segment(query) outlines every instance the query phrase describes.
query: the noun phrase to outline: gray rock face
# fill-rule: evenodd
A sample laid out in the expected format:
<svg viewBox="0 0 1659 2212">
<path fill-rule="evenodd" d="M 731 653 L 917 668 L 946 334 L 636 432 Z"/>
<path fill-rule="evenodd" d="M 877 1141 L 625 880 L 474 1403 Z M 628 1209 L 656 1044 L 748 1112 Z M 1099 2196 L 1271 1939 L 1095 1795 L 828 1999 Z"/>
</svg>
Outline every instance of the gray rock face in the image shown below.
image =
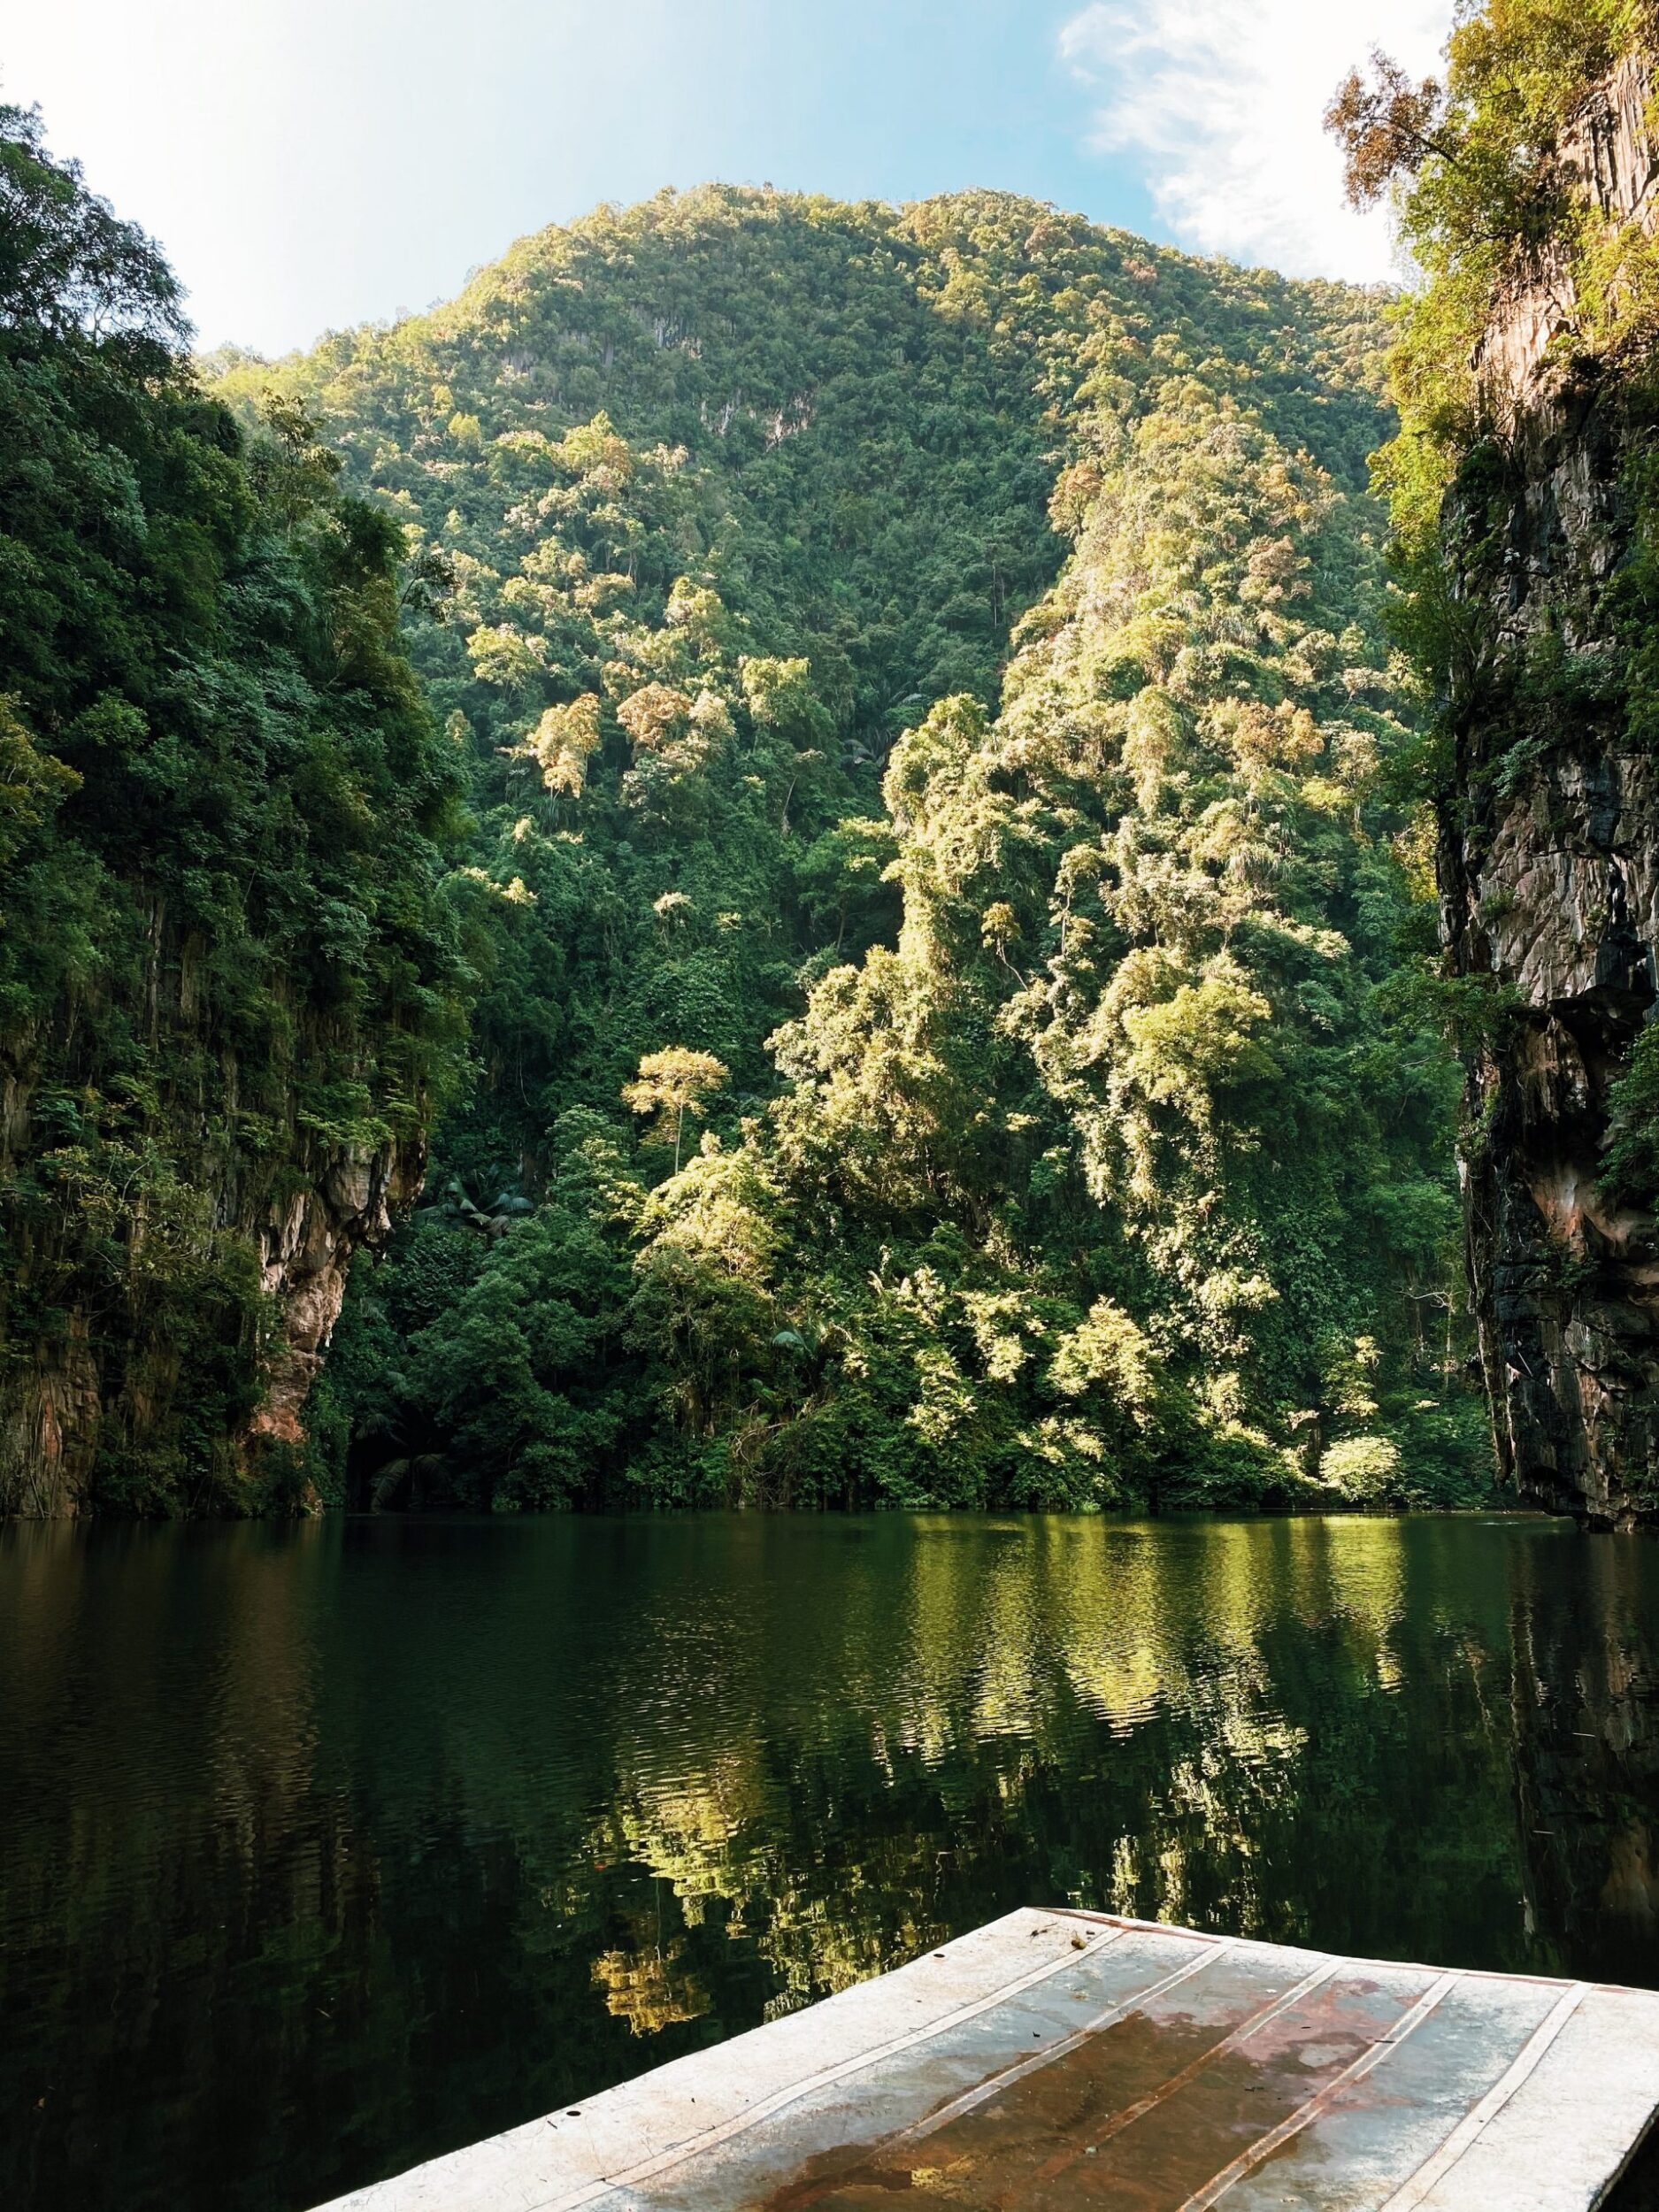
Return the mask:
<svg viewBox="0 0 1659 2212">
<path fill-rule="evenodd" d="M 303 1409 L 341 1311 L 350 1262 L 359 1248 L 379 1249 L 419 1192 L 425 1167 L 425 1144 L 409 1140 L 360 1153 L 288 1126 L 279 1154 L 240 1148 L 217 1131 L 204 1098 L 170 1097 L 157 1105 L 150 1133 L 188 1162 L 196 1206 L 174 1240 L 201 1257 L 228 1238 L 249 1255 L 268 1306 L 269 1329 L 243 1351 L 258 1400 L 243 1422 L 214 1439 L 220 1499 L 254 1498 L 259 1467 L 271 1448 L 302 1442 Z M 70 1518 L 89 1509 L 100 1461 L 155 1448 L 176 1427 L 191 1381 L 166 1327 L 116 1287 L 98 1313 L 65 1263 L 62 1221 L 31 1222 L 19 1213 L 4 1219 L 18 1263 L 0 1289 L 0 1517 Z M 71 1039 L 63 1035 L 0 1038 L 0 1190 L 37 1145 L 34 1110 L 41 1064 L 73 1065 Z M 200 1018 L 188 962 L 158 929 L 147 997 L 158 1022 L 177 1034 L 194 1033 Z M 19 1350 L 6 1345 L 6 1303 L 65 1277 L 77 1286 L 63 1303 L 62 1324 Z M 223 1098 L 234 1102 L 238 1086 L 234 1062 L 219 1060 Z M 140 1214 L 124 1225 L 129 1250 L 136 1256 L 146 1226 Z"/>
<path fill-rule="evenodd" d="M 1603 588 L 1629 546 L 1631 520 L 1621 481 L 1631 436 L 1622 365 L 1568 360 L 1550 343 L 1569 324 L 1573 304 L 1563 271 L 1547 258 L 1494 319 L 1476 358 L 1491 421 L 1497 488 L 1487 488 L 1481 516 L 1455 497 L 1448 518 L 1463 593 L 1486 635 L 1489 667 L 1455 720 L 1455 793 L 1442 809 L 1439 860 L 1446 941 L 1454 973 L 1494 978 L 1514 1010 L 1470 1057 L 1463 1179 L 1475 1316 L 1502 1469 L 1528 1501 L 1607 1526 L 1659 1517 L 1659 1229 L 1651 1215 L 1613 1203 L 1604 1184 L 1610 1090 L 1659 997 L 1659 761 L 1629 739 L 1622 698 L 1598 696 L 1596 673 L 1614 651 Z M 1644 119 L 1650 87 L 1645 68 L 1632 61 L 1589 103 L 1561 151 L 1564 165 L 1611 222 L 1654 220 L 1659 160 Z M 1576 673 L 1546 702 L 1517 677 L 1546 638 Z"/>
</svg>

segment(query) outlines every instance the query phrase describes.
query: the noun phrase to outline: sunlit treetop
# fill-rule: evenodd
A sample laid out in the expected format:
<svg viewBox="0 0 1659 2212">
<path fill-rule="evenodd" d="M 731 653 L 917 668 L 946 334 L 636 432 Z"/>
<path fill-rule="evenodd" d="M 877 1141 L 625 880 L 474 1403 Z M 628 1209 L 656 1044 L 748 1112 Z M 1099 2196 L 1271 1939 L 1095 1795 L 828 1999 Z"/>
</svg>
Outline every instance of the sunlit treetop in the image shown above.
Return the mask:
<svg viewBox="0 0 1659 2212">
<path fill-rule="evenodd" d="M 1651 56 L 1659 19 L 1650 0 L 1489 0 L 1477 10 L 1463 9 L 1448 41 L 1445 77 L 1415 83 L 1386 55 L 1373 54 L 1368 75 L 1356 69 L 1337 90 L 1325 119 L 1344 151 L 1348 196 L 1358 207 L 1393 198 L 1401 239 L 1421 274 L 1393 362 L 1393 384 L 1408 437 L 1425 439 L 1440 456 L 1430 475 L 1443 481 L 1450 453 L 1471 442 L 1485 402 L 1475 369 L 1478 341 L 1503 301 L 1549 270 L 1566 275 L 1573 307 L 1557 346 L 1588 351 L 1614 344 L 1651 317 L 1656 291 L 1648 245 L 1638 225 L 1609 223 L 1569 151 L 1575 120 L 1625 56 Z"/>
</svg>

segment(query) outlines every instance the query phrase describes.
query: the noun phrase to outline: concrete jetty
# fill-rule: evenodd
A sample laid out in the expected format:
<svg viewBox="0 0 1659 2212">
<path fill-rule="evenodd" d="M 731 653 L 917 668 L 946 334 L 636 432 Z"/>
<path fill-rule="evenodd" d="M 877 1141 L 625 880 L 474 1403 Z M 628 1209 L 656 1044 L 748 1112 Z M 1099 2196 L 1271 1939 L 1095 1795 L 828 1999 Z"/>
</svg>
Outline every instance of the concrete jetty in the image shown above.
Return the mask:
<svg viewBox="0 0 1659 2212">
<path fill-rule="evenodd" d="M 867 2212 L 910 2190 L 941 2205 L 1059 2212 L 1086 2207 L 1138 2212 L 1584 2212 L 1602 2202 L 1659 2109 L 1659 1992 L 1341 1957 L 1092 1914 L 1018 1910 L 887 1975 L 513 2130 L 335 2200 L 332 2212 Z"/>
</svg>

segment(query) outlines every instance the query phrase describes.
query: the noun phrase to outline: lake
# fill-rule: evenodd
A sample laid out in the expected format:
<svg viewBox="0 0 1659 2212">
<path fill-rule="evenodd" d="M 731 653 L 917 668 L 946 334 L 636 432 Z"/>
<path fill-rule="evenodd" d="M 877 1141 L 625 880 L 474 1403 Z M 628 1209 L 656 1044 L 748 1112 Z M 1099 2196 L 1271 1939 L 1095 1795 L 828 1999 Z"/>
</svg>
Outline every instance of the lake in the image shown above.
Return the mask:
<svg viewBox="0 0 1659 2212">
<path fill-rule="evenodd" d="M 1079 1904 L 1349 1953 L 1659 1984 L 1659 1540 L 1590 1536 L 1531 1517 L 1130 1520 L 901 1517 L 334 1520 L 302 1525 L 0 1530 L 0 2203 L 89 2212 L 287 2212 L 550 2108 L 871 1975 L 1019 1902 Z"/>
</svg>

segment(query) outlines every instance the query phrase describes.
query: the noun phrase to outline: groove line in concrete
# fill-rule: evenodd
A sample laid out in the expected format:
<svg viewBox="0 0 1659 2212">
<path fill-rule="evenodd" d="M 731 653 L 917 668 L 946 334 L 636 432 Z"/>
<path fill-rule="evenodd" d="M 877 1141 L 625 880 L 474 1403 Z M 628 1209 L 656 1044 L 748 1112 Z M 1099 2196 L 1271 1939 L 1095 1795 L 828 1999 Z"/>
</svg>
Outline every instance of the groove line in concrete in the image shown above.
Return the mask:
<svg viewBox="0 0 1659 2212">
<path fill-rule="evenodd" d="M 1344 1962 L 1334 1957 L 1318 1966 L 1291 1988 L 1262 2007 L 1231 2032 L 1152 2092 L 1090 2130 L 1093 2141 L 1083 2148 L 1071 2147 L 1047 2161 L 1033 2177 L 1037 2184 L 1046 2184 L 1075 2165 L 1199 2078 L 1215 2060 L 1241 2047 L 1255 2035 L 1334 1978 Z"/>
<path fill-rule="evenodd" d="M 1078 1967 L 1076 1955 L 1068 1953 L 919 2028 L 880 2044 L 772 2093 L 741 2112 L 634 2166 L 596 2179 L 569 2193 L 542 2200 L 528 2212 L 578 2212 L 613 2190 L 647 2181 L 685 2160 L 713 2149 L 803 2098 L 964 2024 L 1044 1981 Z M 1097 1955 L 1128 1935 L 1127 1928 L 1116 1930 L 1093 1948 Z"/>
<path fill-rule="evenodd" d="M 1456 2124 L 1438 2149 L 1386 2201 L 1379 2212 L 1415 2212 L 1441 2178 L 1452 2170 L 1523 2085 L 1576 2012 L 1588 1992 L 1588 1985 L 1574 1982 L 1563 1993 L 1494 2087 Z"/>
<path fill-rule="evenodd" d="M 1096 2035 L 1156 1998 L 1202 1973 L 1225 1955 L 1230 1943 L 1225 1939 L 1148 1987 L 1114 2003 L 1055 2045 L 1026 2057 L 963 2094 L 894 2139 L 897 2144 L 917 2140 L 938 2131 L 1023 2078 L 1070 2054 Z M 1335 1971 L 1335 1961 L 1326 1971 Z"/>
<path fill-rule="evenodd" d="M 1301 2132 L 1334 2102 L 1342 2091 L 1369 2074 L 1427 2018 L 1462 1978 L 1456 1970 L 1441 1974 L 1391 2030 L 1185 2201 L 1178 2212 L 1205 2212 L 1284 2144 Z"/>
</svg>

